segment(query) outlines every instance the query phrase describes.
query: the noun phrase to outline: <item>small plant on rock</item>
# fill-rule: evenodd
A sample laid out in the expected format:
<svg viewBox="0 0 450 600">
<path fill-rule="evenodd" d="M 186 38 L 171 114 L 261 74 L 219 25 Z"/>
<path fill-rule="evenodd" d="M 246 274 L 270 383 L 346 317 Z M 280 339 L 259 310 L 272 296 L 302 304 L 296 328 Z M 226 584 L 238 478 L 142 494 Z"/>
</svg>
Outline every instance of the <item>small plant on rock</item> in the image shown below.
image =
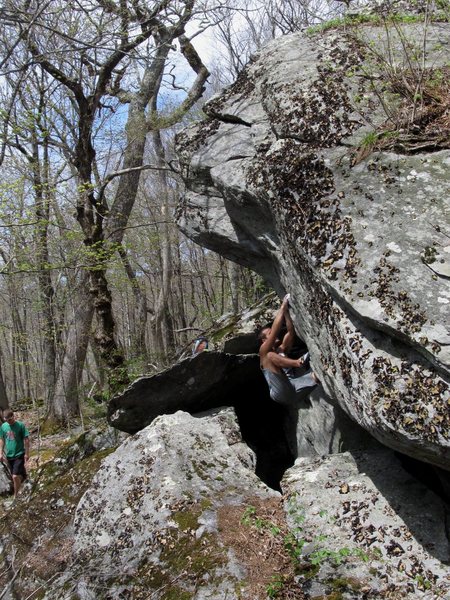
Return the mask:
<svg viewBox="0 0 450 600">
<path fill-rule="evenodd" d="M 284 586 L 284 580 L 282 574 L 278 574 L 273 576 L 271 581 L 266 589 L 267 595 L 270 598 L 277 598 L 282 590 Z"/>
</svg>

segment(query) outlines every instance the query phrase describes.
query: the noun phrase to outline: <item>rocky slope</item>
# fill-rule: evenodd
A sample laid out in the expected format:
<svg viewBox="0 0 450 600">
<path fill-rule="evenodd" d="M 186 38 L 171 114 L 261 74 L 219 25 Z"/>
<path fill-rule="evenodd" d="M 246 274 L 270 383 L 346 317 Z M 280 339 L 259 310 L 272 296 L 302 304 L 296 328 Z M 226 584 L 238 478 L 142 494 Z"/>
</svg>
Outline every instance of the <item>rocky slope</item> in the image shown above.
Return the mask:
<svg viewBox="0 0 450 600">
<path fill-rule="evenodd" d="M 233 409 L 223 409 L 198 418 L 181 411 L 159 417 L 103 459 L 99 469 L 77 506 L 74 523 L 65 527 L 72 535 L 59 576 L 49 564 L 46 572 L 52 576 L 45 585 L 45 566 L 36 567 L 36 555 L 48 556 L 37 539 L 35 552 L 30 552 L 22 577 L 46 600 L 106 600 L 110 598 L 178 600 L 264 600 L 270 591 L 271 597 L 300 600 L 314 598 L 353 600 L 401 598 L 431 600 L 448 597 L 450 586 L 448 566 L 449 547 L 442 524 L 444 506 L 438 497 L 408 475 L 390 450 L 380 447 L 377 451 L 299 459 L 282 480 L 283 495 L 265 486 L 254 474 L 255 456 L 243 442 Z M 16 582 L 17 598 L 28 597 L 20 593 L 21 582 Z"/>
<path fill-rule="evenodd" d="M 387 28 L 368 23 L 327 32 L 297 34 L 276 41 L 265 48 L 230 89 L 207 105 L 208 120 L 180 134 L 178 145 L 189 190 L 179 208 L 179 224 L 194 240 L 260 272 L 280 294 L 290 290 L 296 327 L 311 351 L 314 366 L 323 383 L 302 406 L 286 412 L 269 400 L 255 356 L 237 356 L 244 340 L 249 354 L 254 348 L 248 329 L 240 343 L 228 339 L 225 353 L 210 353 L 183 360 L 166 372 L 138 380 L 109 406 L 109 421 L 132 435 L 114 450 L 98 435 L 83 437 L 40 473 L 30 494 L 8 508 L 0 523 L 1 597 L 5 600 L 107 600 L 111 598 L 167 600 L 266 600 L 267 596 L 284 600 L 446 599 L 450 597 L 448 507 L 444 499 L 449 465 L 449 238 L 448 211 L 450 159 L 446 115 L 425 101 L 412 107 L 402 95 L 395 96 L 386 65 L 403 74 L 402 85 L 411 84 L 410 40 L 415 40 L 417 62 L 436 99 L 445 87 L 450 27 L 446 22 L 435 22 L 424 29 L 422 17 Z M 430 464 L 437 467 L 442 480 L 435 479 Z M 408 114 L 411 127 L 402 126 Z"/>
</svg>

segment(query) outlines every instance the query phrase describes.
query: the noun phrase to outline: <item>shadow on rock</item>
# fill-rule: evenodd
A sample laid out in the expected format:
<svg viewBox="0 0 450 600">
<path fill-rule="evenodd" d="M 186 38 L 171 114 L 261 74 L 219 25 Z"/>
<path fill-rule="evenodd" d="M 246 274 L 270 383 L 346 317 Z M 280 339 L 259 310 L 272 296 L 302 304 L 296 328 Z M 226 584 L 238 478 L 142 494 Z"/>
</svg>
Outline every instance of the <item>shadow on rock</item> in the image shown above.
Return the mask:
<svg viewBox="0 0 450 600">
<path fill-rule="evenodd" d="M 152 376 L 139 378 L 122 393 L 111 400 L 108 409 L 108 420 L 112 426 L 132 434 L 142 430 L 160 415 L 174 413 L 179 410 L 195 415 L 218 407 L 234 406 L 243 438 L 257 456 L 256 473 L 266 484 L 275 489 L 279 489 L 279 482 L 285 470 L 294 463 L 294 457 L 289 447 L 284 428 L 285 410 L 270 400 L 268 389 L 259 367 L 259 358 L 255 355 L 236 355 L 218 352 L 205 352 L 184 360 L 167 370 Z"/>
</svg>

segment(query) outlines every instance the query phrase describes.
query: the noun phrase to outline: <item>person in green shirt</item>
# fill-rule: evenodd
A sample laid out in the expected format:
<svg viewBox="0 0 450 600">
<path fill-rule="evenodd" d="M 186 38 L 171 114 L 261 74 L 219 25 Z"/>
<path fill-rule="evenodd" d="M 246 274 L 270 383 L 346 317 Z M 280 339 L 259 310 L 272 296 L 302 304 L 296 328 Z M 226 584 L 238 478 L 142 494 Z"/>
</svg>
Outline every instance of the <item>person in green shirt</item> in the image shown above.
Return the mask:
<svg viewBox="0 0 450 600">
<path fill-rule="evenodd" d="M 27 475 L 25 465 L 29 458 L 29 433 L 24 423 L 15 419 L 14 412 L 7 408 L 3 413 L 3 418 L 5 421 L 0 428 L 0 456 L 2 462 L 7 462 L 13 479 L 14 493 L 14 497 L 16 497 Z"/>
</svg>

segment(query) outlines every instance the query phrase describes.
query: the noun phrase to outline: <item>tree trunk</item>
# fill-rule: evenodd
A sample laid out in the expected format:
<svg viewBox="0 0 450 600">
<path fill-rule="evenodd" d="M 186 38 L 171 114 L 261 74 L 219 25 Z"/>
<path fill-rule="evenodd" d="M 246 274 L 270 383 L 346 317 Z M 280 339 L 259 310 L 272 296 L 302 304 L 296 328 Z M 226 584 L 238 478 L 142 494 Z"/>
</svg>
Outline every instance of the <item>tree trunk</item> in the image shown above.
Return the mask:
<svg viewBox="0 0 450 600">
<path fill-rule="evenodd" d="M 170 232 L 169 223 L 170 215 L 169 200 L 170 190 L 165 172 L 161 170 L 157 173 L 158 184 L 157 188 L 163 196 L 161 204 L 161 219 L 163 223 L 163 233 L 160 244 L 161 264 L 161 283 L 160 292 L 156 303 L 154 320 L 156 332 L 157 354 L 165 358 L 170 355 L 174 348 L 174 340 L 172 320 L 170 316 L 169 302 L 173 269 L 171 254 Z M 165 164 L 165 152 L 161 137 L 160 131 L 153 131 L 152 138 L 156 164 L 162 166 Z"/>
<path fill-rule="evenodd" d="M 53 399 L 48 408 L 48 416 L 55 419 L 59 422 L 67 423 L 68 419 L 79 414 L 79 387 L 82 377 L 83 370 L 90 334 L 93 315 L 93 302 L 87 291 L 89 284 L 89 273 L 83 272 L 81 278 L 78 294 L 75 295 L 75 304 L 73 318 L 66 339 L 65 345 L 66 349 L 58 375 Z"/>
<path fill-rule="evenodd" d="M 235 262 L 229 263 L 230 279 L 230 286 L 232 309 L 233 313 L 236 314 L 239 312 L 239 282 L 240 268 Z"/>
<path fill-rule="evenodd" d="M 6 389 L 4 382 L 2 368 L 3 357 L 0 354 L 0 409 L 4 410 L 5 408 L 9 408 L 9 407 L 8 399 Z"/>
<path fill-rule="evenodd" d="M 157 53 L 150 66 L 145 70 L 139 92 L 134 94 L 129 105 L 128 116 L 126 127 L 127 141 L 122 168 L 126 172 L 121 175 L 116 193 L 105 226 L 105 237 L 109 244 L 115 245 L 124 263 L 126 271 L 131 283 L 136 302 L 136 314 L 137 320 L 142 322 L 139 329 L 140 333 L 140 339 L 136 340 L 141 350 L 147 355 L 145 340 L 145 328 L 148 313 L 145 295 L 141 289 L 131 267 L 125 259 L 124 249 L 121 245 L 130 214 L 135 202 L 138 190 L 140 178 L 140 172 L 139 168 L 143 166 L 148 129 L 146 110 L 151 98 L 156 98 L 159 88 L 165 63 L 171 47 L 168 40 L 163 40 L 158 48 Z M 166 167 L 162 159 L 156 166 Z M 161 339 L 161 331 L 156 338 Z"/>
<path fill-rule="evenodd" d="M 45 401 L 46 407 L 53 397 L 56 383 L 56 344 L 55 325 L 53 309 L 54 290 L 49 269 L 50 261 L 48 246 L 48 233 L 50 210 L 48 174 L 49 165 L 47 142 L 44 146 L 44 159 L 42 163 L 42 175 L 41 171 L 41 163 L 39 155 L 39 148 L 35 132 L 32 129 L 33 149 L 32 164 L 35 199 L 35 210 L 37 222 L 35 233 L 36 257 L 36 264 L 38 271 L 38 279 L 43 329 L 42 333 L 43 345 L 43 374 Z"/>
<path fill-rule="evenodd" d="M 30 374 L 29 355 L 27 337 L 27 332 L 18 309 L 18 305 L 22 304 L 24 311 L 24 321 L 26 316 L 26 307 L 24 303 L 19 301 L 13 273 L 9 273 L 7 282 L 12 324 L 12 330 L 14 354 L 15 358 L 14 365 L 16 372 L 15 384 L 16 388 L 16 401 L 19 396 L 30 399 L 31 395 L 30 386 Z M 14 266 L 10 265 L 11 271 Z"/>
<path fill-rule="evenodd" d="M 133 321 L 131 329 L 131 352 L 134 357 L 141 356 L 146 360 L 148 353 L 146 343 L 146 334 L 148 314 L 148 308 L 147 297 L 138 280 L 136 274 L 129 261 L 124 247 L 120 244 L 119 253 L 126 273 L 131 286 L 135 303 Z"/>
</svg>

